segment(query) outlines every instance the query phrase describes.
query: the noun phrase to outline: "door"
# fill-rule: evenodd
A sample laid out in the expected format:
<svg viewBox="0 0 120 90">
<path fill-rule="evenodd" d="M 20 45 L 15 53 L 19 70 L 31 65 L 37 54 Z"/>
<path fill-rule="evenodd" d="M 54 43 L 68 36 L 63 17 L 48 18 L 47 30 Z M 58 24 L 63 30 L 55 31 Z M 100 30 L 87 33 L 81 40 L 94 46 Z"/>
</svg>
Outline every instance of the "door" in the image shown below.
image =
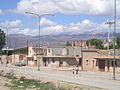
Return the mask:
<svg viewBox="0 0 120 90">
<path fill-rule="evenodd" d="M 59 60 L 59 67 L 63 66 L 63 60 L 61 60 L 63 59 Z"/>
<path fill-rule="evenodd" d="M 79 66 L 82 66 L 82 58 L 79 58 Z"/>
<path fill-rule="evenodd" d="M 101 71 L 105 71 L 105 60 L 99 60 L 99 70 Z"/>
</svg>

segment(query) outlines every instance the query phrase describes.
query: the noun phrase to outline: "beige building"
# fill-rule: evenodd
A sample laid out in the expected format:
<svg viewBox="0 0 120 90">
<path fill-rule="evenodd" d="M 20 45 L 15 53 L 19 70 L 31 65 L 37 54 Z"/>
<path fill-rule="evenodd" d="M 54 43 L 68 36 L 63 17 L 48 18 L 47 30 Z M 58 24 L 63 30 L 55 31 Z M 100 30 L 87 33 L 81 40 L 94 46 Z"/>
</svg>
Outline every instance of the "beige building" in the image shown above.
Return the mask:
<svg viewBox="0 0 120 90">
<path fill-rule="evenodd" d="M 81 47 L 46 47 L 40 48 L 36 47 L 38 48 L 34 47 L 29 47 L 28 52 L 27 61 L 28 59 L 28 65 L 33 66 L 35 66 L 39 63 L 37 62 L 39 60 L 40 62 L 40 65 L 45 66 L 57 66 L 55 67 L 59 66 L 57 67 L 62 66 L 67 66 L 74 65 L 74 66 L 79 64 L 79 58 L 81 58 Z M 40 57 L 39 56 L 39 53 L 42 53 L 42 55 L 40 55 Z M 39 57 L 40 59 L 40 60 L 37 58 Z"/>
<path fill-rule="evenodd" d="M 97 66 L 97 70 L 109 72 L 113 72 L 113 67 L 114 63 L 113 65 L 114 59 L 114 55 L 113 50 L 99 50 L 98 52 L 98 56 L 96 57 L 95 58 L 97 62 L 96 64 Z M 115 53 L 116 51 L 115 56 L 115 64 L 116 72 L 120 73 L 120 50 L 116 50 Z"/>
<path fill-rule="evenodd" d="M 111 72 L 113 68 L 113 50 L 106 50 L 90 49 L 81 49 L 81 47 L 45 47 L 39 48 L 33 47 L 29 47 L 28 52 L 27 61 L 28 59 L 28 65 L 32 66 L 36 66 L 38 65 L 38 61 L 40 61 L 40 66 L 50 66 L 54 67 L 69 66 L 73 66 L 80 65 L 78 66 L 82 69 L 80 70 L 89 71 L 107 71 Z M 119 72 L 120 72 L 120 51 L 118 50 L 116 50 L 116 71 Z M 41 55 L 38 54 L 41 53 Z"/>
<path fill-rule="evenodd" d="M 70 67 L 74 67 L 78 65 L 79 65 L 80 69 L 84 71 L 101 71 L 112 72 L 113 70 L 113 50 L 107 50 L 89 49 L 81 49 L 81 47 L 73 47 L 67 46 L 61 47 L 55 46 L 57 47 L 29 47 L 28 50 L 28 55 L 21 55 L 15 54 L 8 56 L 8 60 L 9 64 L 14 64 L 18 62 L 25 62 L 30 66 L 38 66 L 39 63 L 41 65 L 39 66 L 56 67 L 65 67 L 69 66 Z M 120 73 L 120 50 L 116 50 L 115 58 L 116 72 Z M 5 64 L 6 62 L 6 56 L 4 55 L 2 55 L 1 60 L 2 58 L 2 63 Z"/>
<path fill-rule="evenodd" d="M 6 61 L 7 63 L 8 64 L 12 64 L 13 65 L 19 62 L 26 62 L 26 55 L 20 54 L 14 54 L 9 56 L 3 55 L 1 57 L 2 64 L 6 65 Z"/>
<path fill-rule="evenodd" d="M 82 64 L 83 70 L 88 71 L 102 71 L 109 72 L 113 72 L 113 56 L 114 58 L 113 53 L 114 55 L 113 50 L 104 50 L 90 49 L 85 49 L 83 50 L 82 51 L 82 59 L 83 63 Z M 120 73 L 120 51 L 118 50 L 116 50 L 115 59 L 116 59 L 115 62 L 115 68 L 117 73 Z"/>
<path fill-rule="evenodd" d="M 83 60 L 82 65 L 83 70 L 88 71 L 92 71 L 96 70 L 96 59 L 93 57 L 96 57 L 98 54 L 97 50 L 98 51 L 97 49 L 83 49 L 82 52 L 82 62 Z"/>
</svg>

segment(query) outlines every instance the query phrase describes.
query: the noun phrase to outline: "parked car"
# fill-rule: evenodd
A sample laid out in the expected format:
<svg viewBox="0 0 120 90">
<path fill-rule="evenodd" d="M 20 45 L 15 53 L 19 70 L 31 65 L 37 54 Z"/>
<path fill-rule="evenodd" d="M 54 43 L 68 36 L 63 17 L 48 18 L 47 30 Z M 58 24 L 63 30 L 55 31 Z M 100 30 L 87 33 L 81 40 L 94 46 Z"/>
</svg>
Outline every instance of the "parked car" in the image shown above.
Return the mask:
<svg viewBox="0 0 120 90">
<path fill-rule="evenodd" d="M 26 66 L 26 63 L 24 62 L 18 62 L 14 65 L 17 66 Z"/>
</svg>

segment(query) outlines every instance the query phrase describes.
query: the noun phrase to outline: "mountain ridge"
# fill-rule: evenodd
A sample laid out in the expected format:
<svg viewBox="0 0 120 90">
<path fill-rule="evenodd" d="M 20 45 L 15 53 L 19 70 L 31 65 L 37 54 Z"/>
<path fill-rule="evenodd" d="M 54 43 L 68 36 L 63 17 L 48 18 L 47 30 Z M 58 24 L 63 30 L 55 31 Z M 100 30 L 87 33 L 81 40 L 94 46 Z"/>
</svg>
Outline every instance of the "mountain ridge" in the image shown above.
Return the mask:
<svg viewBox="0 0 120 90">
<path fill-rule="evenodd" d="M 40 39 L 40 43 L 43 47 L 43 45 L 48 46 L 64 46 L 66 43 L 68 41 L 73 42 L 71 41 L 78 40 L 87 40 L 93 38 L 103 39 L 101 40 L 106 39 L 107 39 L 107 32 L 96 32 L 98 33 L 92 32 L 86 32 L 88 33 L 78 34 L 80 33 L 76 34 L 74 34 L 68 35 L 70 34 L 58 35 L 51 35 L 41 36 Z M 9 37 L 7 41 L 8 46 L 11 48 L 16 48 L 25 47 L 27 46 L 27 42 L 28 40 L 28 45 L 31 46 L 38 46 L 39 41 L 38 36 L 33 36 L 21 34 L 13 34 L 9 35 Z M 118 36 L 120 36 L 120 33 L 115 34 Z M 112 37 L 112 33 L 110 33 L 110 37 Z"/>
</svg>

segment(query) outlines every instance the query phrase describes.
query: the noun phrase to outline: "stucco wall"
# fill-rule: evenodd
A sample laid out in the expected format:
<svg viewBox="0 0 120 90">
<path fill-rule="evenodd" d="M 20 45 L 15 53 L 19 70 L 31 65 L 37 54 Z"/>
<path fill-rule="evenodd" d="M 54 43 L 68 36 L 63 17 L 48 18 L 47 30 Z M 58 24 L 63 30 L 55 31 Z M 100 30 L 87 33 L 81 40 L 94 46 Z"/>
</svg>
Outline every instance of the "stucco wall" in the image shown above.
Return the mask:
<svg viewBox="0 0 120 90">
<path fill-rule="evenodd" d="M 83 70 L 96 70 L 96 59 L 93 58 L 97 56 L 97 52 L 93 52 L 87 51 L 89 52 L 86 51 L 84 52 L 83 53 Z"/>
</svg>

